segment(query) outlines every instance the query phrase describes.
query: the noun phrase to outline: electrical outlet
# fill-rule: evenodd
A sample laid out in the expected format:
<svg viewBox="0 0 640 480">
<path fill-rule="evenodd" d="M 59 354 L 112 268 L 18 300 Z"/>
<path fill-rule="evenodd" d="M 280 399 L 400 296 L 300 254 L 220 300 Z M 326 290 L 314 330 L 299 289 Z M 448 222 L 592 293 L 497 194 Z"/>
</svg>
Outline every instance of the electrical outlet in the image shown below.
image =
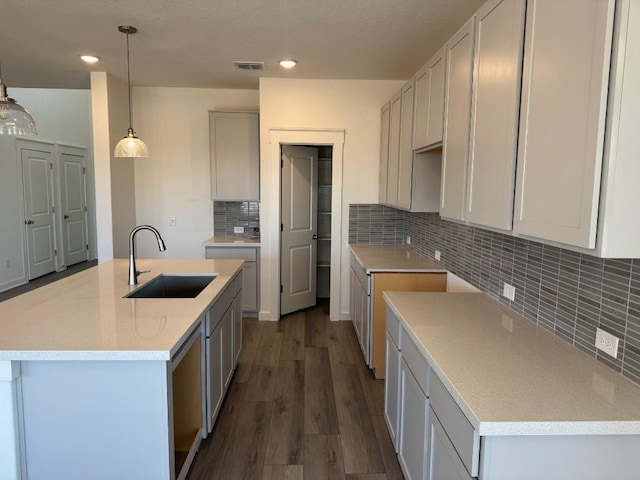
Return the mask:
<svg viewBox="0 0 640 480">
<path fill-rule="evenodd" d="M 177 224 L 177 217 L 175 216 L 169 216 L 169 226 L 176 226 Z"/>
<path fill-rule="evenodd" d="M 515 299 L 515 295 L 516 291 L 515 287 L 509 284 L 505 283 L 504 283 L 502 296 L 509 299 L 509 300 L 514 301 Z"/>
<path fill-rule="evenodd" d="M 619 338 L 597 327 L 595 344 L 596 348 L 606 353 L 614 358 L 617 358 Z"/>
<path fill-rule="evenodd" d="M 436 261 L 440 261 L 441 257 L 441 252 L 439 250 L 435 250 L 434 257 Z"/>
<path fill-rule="evenodd" d="M 411 245 L 411 238 L 412 237 L 408 236 L 406 238 L 406 243 L 407 245 Z"/>
<path fill-rule="evenodd" d="M 242 226 L 235 226 L 234 229 L 234 233 L 236 234 L 240 234 L 244 233 L 244 227 Z"/>
</svg>

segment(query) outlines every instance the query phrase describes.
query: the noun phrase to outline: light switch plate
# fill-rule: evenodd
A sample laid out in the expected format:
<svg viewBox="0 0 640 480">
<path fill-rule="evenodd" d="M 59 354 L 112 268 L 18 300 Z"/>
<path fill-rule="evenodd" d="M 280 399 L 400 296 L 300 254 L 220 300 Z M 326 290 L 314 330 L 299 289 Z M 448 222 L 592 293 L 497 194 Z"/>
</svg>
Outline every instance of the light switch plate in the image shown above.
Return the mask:
<svg viewBox="0 0 640 480">
<path fill-rule="evenodd" d="M 440 261 L 441 257 L 441 252 L 439 250 L 435 250 L 434 257 L 436 261 Z"/>
<path fill-rule="evenodd" d="M 173 215 L 171 216 L 169 216 L 169 226 L 176 226 L 177 224 L 177 217 Z"/>
<path fill-rule="evenodd" d="M 239 233 L 244 233 L 244 227 L 242 226 L 235 226 L 234 229 L 234 233 L 238 234 Z"/>
</svg>

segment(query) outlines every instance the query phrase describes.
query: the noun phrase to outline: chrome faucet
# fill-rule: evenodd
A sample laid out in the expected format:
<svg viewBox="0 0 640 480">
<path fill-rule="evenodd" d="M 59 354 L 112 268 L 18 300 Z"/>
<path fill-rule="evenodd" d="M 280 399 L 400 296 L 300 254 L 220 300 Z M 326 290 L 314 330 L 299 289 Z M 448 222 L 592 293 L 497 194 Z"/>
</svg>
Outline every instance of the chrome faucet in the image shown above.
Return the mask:
<svg viewBox="0 0 640 480">
<path fill-rule="evenodd" d="M 129 276 L 128 285 L 138 285 L 137 278 L 139 274 L 149 272 L 149 270 L 145 271 L 139 271 L 136 269 L 135 256 L 135 241 L 134 241 L 136 233 L 142 230 L 150 230 L 156 237 L 159 249 L 161 252 L 166 250 L 166 247 L 162 238 L 158 230 L 151 226 L 147 225 L 139 225 L 132 230 L 129 237 Z"/>
</svg>

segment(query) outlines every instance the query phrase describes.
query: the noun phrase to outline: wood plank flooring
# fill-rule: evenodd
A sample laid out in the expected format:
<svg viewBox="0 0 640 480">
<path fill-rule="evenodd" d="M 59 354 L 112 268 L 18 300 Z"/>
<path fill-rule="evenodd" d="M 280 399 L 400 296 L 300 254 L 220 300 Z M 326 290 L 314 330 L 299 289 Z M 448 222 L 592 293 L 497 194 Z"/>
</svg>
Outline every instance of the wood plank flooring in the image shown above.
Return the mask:
<svg viewBox="0 0 640 480">
<path fill-rule="evenodd" d="M 384 396 L 384 381 L 375 379 L 365 364 L 351 322 L 331 322 L 328 318 L 328 302 L 323 302 L 316 307 L 283 317 L 279 322 L 260 322 L 254 319 L 244 319 L 243 348 L 237 369 L 213 431 L 202 444 L 189 473 L 188 480 L 230 479 L 285 480 L 337 479 L 342 480 L 394 480 L 403 478 L 383 418 Z"/>
</svg>

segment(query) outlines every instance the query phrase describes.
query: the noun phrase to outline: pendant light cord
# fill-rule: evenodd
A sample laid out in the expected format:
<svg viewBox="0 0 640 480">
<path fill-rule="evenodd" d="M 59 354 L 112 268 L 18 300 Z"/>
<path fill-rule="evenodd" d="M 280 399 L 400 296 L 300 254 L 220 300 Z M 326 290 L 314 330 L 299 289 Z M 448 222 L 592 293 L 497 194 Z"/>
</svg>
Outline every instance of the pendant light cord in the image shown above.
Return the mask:
<svg viewBox="0 0 640 480">
<path fill-rule="evenodd" d="M 128 31 L 126 34 L 127 56 L 127 72 L 128 92 L 128 96 L 129 118 L 129 129 L 131 132 L 133 131 L 132 126 L 132 114 L 131 93 L 130 70 L 129 36 L 130 34 Z"/>
</svg>

